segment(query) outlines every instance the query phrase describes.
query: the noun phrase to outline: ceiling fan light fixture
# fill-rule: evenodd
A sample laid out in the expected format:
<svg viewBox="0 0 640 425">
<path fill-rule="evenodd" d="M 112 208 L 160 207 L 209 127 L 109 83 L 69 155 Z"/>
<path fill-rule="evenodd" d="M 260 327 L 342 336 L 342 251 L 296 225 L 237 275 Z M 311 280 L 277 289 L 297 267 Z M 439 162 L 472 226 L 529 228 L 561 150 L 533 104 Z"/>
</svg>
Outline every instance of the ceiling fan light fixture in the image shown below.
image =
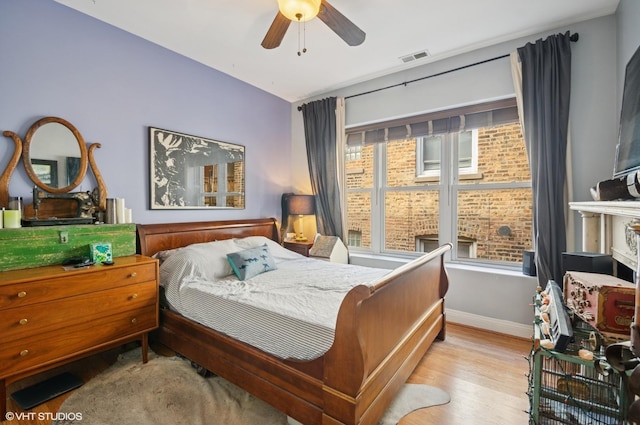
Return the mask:
<svg viewBox="0 0 640 425">
<path fill-rule="evenodd" d="M 321 0 L 278 0 L 278 6 L 281 13 L 286 17 L 292 21 L 304 22 L 314 18 L 318 15 L 321 3 Z"/>
</svg>

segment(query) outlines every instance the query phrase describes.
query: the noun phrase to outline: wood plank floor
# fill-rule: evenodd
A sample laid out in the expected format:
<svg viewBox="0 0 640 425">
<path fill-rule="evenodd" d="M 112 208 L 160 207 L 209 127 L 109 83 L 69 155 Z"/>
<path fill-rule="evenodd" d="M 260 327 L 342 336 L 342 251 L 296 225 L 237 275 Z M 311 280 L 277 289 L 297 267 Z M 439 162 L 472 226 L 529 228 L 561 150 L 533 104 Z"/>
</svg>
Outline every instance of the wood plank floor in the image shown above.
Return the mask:
<svg viewBox="0 0 640 425">
<path fill-rule="evenodd" d="M 431 407 L 411 413 L 401 420 L 399 425 L 435 425 L 462 424 L 485 425 L 525 425 L 529 423 L 529 400 L 527 394 L 529 364 L 526 358 L 531 349 L 531 341 L 524 339 L 447 323 L 447 333 L 445 341 L 436 341 L 416 368 L 408 382 L 432 385 L 447 391 L 451 398 L 451 402 L 445 405 Z"/>
<path fill-rule="evenodd" d="M 453 324 L 447 324 L 447 340 L 434 343 L 411 376 L 408 382 L 432 385 L 445 390 L 450 394 L 452 401 L 447 404 L 417 411 L 403 418 L 399 425 L 423 425 L 427 424 L 442 425 L 456 424 L 491 425 L 508 425 L 527 424 L 529 404 L 527 394 L 527 383 L 528 363 L 525 358 L 531 348 L 531 341 Z M 9 412 L 23 412 L 9 396 L 14 391 L 63 371 L 70 371 L 79 375 L 85 382 L 105 369 L 115 361 L 120 349 L 87 358 L 37 376 L 17 382 L 9 386 L 7 404 Z M 1 425 L 48 425 L 50 416 L 56 412 L 62 403 L 71 393 L 67 393 L 34 408 L 32 417 L 19 420 L 3 421 Z M 154 347 L 155 351 L 163 354 L 158 347 Z M 42 421 L 39 416 L 44 416 Z"/>
</svg>

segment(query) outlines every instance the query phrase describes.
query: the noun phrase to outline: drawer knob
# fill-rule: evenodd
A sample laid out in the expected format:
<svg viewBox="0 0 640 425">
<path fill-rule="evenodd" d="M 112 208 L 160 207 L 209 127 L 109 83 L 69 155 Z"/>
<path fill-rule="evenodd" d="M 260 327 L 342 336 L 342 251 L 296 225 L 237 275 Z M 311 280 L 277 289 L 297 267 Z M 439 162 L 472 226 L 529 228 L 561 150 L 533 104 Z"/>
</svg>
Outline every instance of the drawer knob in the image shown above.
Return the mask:
<svg viewBox="0 0 640 425">
<path fill-rule="evenodd" d="M 132 294 L 130 298 L 133 299 L 134 299 L 138 298 L 138 294 L 137 293 L 133 293 L 135 294 Z"/>
<path fill-rule="evenodd" d="M 130 276 L 128 277 L 133 278 L 137 276 L 137 272 L 133 272 L 128 275 Z"/>
<path fill-rule="evenodd" d="M 131 321 L 132 325 L 133 324 L 137 323 L 137 318 L 132 318 Z"/>
<path fill-rule="evenodd" d="M 21 292 L 18 292 L 17 296 L 19 297 L 17 298 L 22 298 L 26 297 L 27 293 L 26 291 L 20 291 Z"/>
<path fill-rule="evenodd" d="M 19 323 L 21 325 L 26 325 L 28 323 L 28 319 L 24 318 L 20 320 Z"/>
<path fill-rule="evenodd" d="M 21 356 L 23 357 L 28 355 L 29 354 L 29 350 L 25 349 L 24 351 L 23 349 L 20 353 L 20 357 Z"/>
</svg>

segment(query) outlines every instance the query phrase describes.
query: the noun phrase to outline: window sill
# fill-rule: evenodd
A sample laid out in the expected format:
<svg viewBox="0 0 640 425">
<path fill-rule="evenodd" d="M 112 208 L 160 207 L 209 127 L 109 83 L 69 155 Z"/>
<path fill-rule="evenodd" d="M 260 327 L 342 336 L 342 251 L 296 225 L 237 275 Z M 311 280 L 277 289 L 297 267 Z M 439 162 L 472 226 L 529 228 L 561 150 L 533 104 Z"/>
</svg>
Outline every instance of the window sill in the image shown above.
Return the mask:
<svg viewBox="0 0 640 425">
<path fill-rule="evenodd" d="M 375 254 L 364 252 L 355 252 L 349 251 L 349 263 L 357 265 L 370 267 L 387 269 L 391 270 L 401 266 L 411 261 L 413 258 L 409 257 L 379 254 Z"/>
<path fill-rule="evenodd" d="M 468 264 L 469 263 L 448 262 L 445 267 L 452 269 L 470 271 L 481 273 L 487 273 L 495 275 L 501 275 L 513 277 L 521 277 L 525 276 L 521 269 L 513 268 L 508 268 L 496 266 L 486 265 L 481 266 Z"/>
<path fill-rule="evenodd" d="M 393 269 L 409 262 L 414 258 L 389 255 L 362 253 L 349 253 L 350 263 L 352 264 L 389 269 Z M 496 275 L 501 275 L 515 277 L 521 277 L 525 276 L 519 268 L 515 267 L 504 267 L 488 265 L 474 265 L 467 263 L 447 261 L 445 266 L 449 269 L 471 271 Z"/>
</svg>

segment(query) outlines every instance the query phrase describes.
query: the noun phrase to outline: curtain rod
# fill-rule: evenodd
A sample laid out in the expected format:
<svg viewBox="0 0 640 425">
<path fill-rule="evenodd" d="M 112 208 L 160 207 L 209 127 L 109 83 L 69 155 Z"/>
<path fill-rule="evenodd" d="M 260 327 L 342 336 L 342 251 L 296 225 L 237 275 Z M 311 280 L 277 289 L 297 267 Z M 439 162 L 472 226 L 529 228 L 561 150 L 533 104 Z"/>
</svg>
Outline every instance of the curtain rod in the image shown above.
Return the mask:
<svg viewBox="0 0 640 425">
<path fill-rule="evenodd" d="M 457 71 L 505 58 L 510 56 L 510 54 L 506 54 L 477 62 L 459 67 L 444 71 L 434 74 L 403 82 L 372 90 L 344 97 L 347 99 L 369 94 L 401 86 L 407 86 L 408 84 L 416 82 Z M 570 42 L 577 42 L 579 38 L 579 33 L 573 33 L 570 37 Z M 302 110 L 302 106 L 298 106 L 298 111 Z"/>
</svg>

